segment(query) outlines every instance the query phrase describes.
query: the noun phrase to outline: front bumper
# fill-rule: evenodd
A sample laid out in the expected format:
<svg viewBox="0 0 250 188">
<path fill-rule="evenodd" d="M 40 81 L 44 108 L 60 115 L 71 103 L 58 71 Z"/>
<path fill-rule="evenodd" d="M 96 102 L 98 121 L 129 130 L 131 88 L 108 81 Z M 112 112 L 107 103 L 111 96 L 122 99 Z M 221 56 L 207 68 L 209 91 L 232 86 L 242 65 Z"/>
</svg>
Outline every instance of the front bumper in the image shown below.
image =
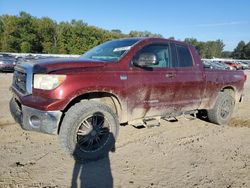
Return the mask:
<svg viewBox="0 0 250 188">
<path fill-rule="evenodd" d="M 34 131 L 51 134 L 57 134 L 58 126 L 62 115 L 62 111 L 43 111 L 28 107 L 29 106 L 22 105 L 14 98 L 12 98 L 10 102 L 10 110 L 12 115 L 15 120 L 23 129 L 27 130 Z"/>
</svg>

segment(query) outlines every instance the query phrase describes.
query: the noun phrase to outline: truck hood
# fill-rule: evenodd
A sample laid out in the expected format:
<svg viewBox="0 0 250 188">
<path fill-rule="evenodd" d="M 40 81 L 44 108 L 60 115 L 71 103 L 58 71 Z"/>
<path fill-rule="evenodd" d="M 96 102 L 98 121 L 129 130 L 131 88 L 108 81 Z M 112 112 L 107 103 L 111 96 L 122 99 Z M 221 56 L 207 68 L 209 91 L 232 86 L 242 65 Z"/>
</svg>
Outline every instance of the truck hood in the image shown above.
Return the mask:
<svg viewBox="0 0 250 188">
<path fill-rule="evenodd" d="M 91 70 L 101 68 L 107 65 L 107 62 L 101 61 L 90 60 L 86 60 L 78 58 L 57 58 L 59 59 L 43 60 L 42 61 L 40 60 L 35 62 L 33 66 L 33 72 L 36 73 L 47 73 L 65 71 L 74 71 Z"/>
</svg>

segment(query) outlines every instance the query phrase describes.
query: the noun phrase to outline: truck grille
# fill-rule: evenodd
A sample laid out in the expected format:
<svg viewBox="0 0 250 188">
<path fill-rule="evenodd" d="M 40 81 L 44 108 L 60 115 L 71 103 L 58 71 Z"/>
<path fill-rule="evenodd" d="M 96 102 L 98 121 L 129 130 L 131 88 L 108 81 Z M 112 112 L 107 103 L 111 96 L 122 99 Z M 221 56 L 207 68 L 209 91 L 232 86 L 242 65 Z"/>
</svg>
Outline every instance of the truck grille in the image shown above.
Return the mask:
<svg viewBox="0 0 250 188">
<path fill-rule="evenodd" d="M 14 70 L 13 81 L 13 86 L 22 93 L 25 94 L 27 94 L 26 83 L 27 78 L 27 74 L 16 70 L 15 72 Z"/>
</svg>

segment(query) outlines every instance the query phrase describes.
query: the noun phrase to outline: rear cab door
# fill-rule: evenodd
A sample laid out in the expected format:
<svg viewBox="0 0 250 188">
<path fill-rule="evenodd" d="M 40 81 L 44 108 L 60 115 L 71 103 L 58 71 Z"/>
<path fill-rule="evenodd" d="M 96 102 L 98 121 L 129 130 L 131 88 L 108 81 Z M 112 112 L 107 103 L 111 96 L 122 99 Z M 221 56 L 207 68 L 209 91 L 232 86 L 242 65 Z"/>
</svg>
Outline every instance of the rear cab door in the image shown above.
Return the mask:
<svg viewBox="0 0 250 188">
<path fill-rule="evenodd" d="M 175 107 L 178 112 L 184 112 L 192 110 L 198 109 L 201 103 L 202 97 L 205 87 L 205 79 L 203 71 L 203 67 L 201 67 L 199 56 L 196 56 L 192 53 L 196 50 L 192 47 L 183 43 L 171 42 L 171 46 L 173 61 L 173 66 L 175 69 L 175 77 L 172 78 L 172 82 L 174 82 L 176 87 L 175 88 L 175 92 L 173 100 L 175 101 Z"/>
</svg>

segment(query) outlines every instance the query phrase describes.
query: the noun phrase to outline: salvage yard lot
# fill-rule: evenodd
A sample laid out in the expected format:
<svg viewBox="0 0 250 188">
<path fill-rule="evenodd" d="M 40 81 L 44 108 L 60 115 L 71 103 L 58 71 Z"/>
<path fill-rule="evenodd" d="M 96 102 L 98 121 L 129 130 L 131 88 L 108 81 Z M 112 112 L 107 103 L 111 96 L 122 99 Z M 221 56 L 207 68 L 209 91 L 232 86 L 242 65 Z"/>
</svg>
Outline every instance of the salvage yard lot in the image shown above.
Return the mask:
<svg viewBox="0 0 250 188">
<path fill-rule="evenodd" d="M 8 102 L 11 96 L 9 88 L 11 84 L 12 74 L 6 74 L 0 73 L 0 80 L 0 187 L 69 187 L 77 184 L 86 187 L 250 187 L 250 119 L 249 115 L 250 109 L 250 82 L 248 79 L 245 85 L 245 96 L 243 102 L 235 110 L 233 119 L 228 126 L 218 126 L 198 119 L 192 120 L 188 120 L 183 117 L 178 118 L 178 122 L 171 123 L 163 120 L 161 122 L 161 126 L 148 129 L 137 129 L 130 126 L 120 127 L 120 134 L 116 146 L 116 151 L 110 154 L 108 158 L 93 162 L 87 162 L 79 164 L 65 154 L 60 148 L 56 136 L 24 131 L 14 122 L 9 113 Z M 245 72 L 250 79 L 250 71 Z"/>
</svg>

